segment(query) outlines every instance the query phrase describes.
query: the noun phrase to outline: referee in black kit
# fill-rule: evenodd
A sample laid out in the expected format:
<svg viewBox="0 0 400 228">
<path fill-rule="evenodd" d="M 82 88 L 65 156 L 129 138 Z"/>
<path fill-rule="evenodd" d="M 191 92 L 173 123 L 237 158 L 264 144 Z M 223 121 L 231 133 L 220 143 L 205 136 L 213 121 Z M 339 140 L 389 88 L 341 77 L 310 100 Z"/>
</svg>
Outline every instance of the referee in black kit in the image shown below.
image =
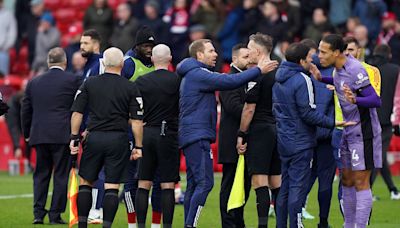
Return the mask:
<svg viewBox="0 0 400 228">
<path fill-rule="evenodd" d="M 139 184 L 135 200 L 135 207 L 137 216 L 138 228 L 145 228 L 148 203 L 148 199 L 149 193 L 156 170 L 158 170 L 162 190 L 161 197 L 161 201 L 163 224 L 163 228 L 171 228 L 173 219 L 175 199 L 174 194 L 174 189 L 175 183 L 179 181 L 179 163 L 178 132 L 179 100 L 179 93 L 180 79 L 177 74 L 168 71 L 168 67 L 172 59 L 170 48 L 162 43 L 153 48 L 151 57 L 156 70 L 138 78 L 135 82 L 143 98 L 144 110 L 144 114 L 143 123 L 145 121 L 143 143 L 143 156 L 139 161 Z"/>
<path fill-rule="evenodd" d="M 119 204 L 118 195 L 119 184 L 126 181 L 127 167 L 130 158 L 135 159 L 141 156 L 142 142 L 143 124 L 141 119 L 143 114 L 140 94 L 135 85 L 119 75 L 123 66 L 123 54 L 121 50 L 113 47 L 106 50 L 103 56 L 103 63 L 105 67 L 105 73 L 98 76 L 88 78 L 77 92 L 72 109 L 73 113 L 71 119 L 71 140 L 70 144 L 71 154 L 78 154 L 78 149 L 77 142 L 79 142 L 79 129 L 86 106 L 89 108 L 89 118 L 88 129 L 89 133 L 86 140 L 85 149 L 81 159 L 79 174 L 81 178 L 77 202 L 78 206 L 79 228 L 87 227 L 87 219 L 92 203 L 92 183 L 97 180 L 100 170 L 104 165 L 105 177 L 105 193 L 103 203 L 104 214 L 103 219 L 103 227 L 111 227 L 113 221 Z M 129 152 L 128 127 L 129 119 L 131 124 L 135 139 L 135 147 L 131 153 Z"/>
</svg>

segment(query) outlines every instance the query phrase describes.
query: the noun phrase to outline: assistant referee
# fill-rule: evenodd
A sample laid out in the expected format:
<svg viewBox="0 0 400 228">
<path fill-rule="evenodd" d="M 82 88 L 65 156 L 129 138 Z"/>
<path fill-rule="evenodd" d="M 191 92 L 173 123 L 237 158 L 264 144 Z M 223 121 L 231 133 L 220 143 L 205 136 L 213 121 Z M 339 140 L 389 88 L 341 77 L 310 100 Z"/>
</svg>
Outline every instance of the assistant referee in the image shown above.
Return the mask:
<svg viewBox="0 0 400 228">
<path fill-rule="evenodd" d="M 98 76 L 88 78 L 77 92 L 74 103 L 72 107 L 73 114 L 71 120 L 71 140 L 70 144 L 71 154 L 77 154 L 79 148 L 76 144 L 80 142 L 79 133 L 79 129 L 84 111 L 89 107 L 89 122 L 88 127 L 89 133 L 85 147 L 86 147 L 81 159 L 79 174 L 81 178 L 77 202 L 78 206 L 79 228 L 83 228 L 87 227 L 87 219 L 92 203 L 92 190 L 93 182 L 97 180 L 100 170 L 104 165 L 105 177 L 105 193 L 103 203 L 103 227 L 111 227 L 113 221 L 119 204 L 118 195 L 119 184 L 126 181 L 127 167 L 130 158 L 135 159 L 141 156 L 142 142 L 143 124 L 141 119 L 143 114 L 140 93 L 134 84 L 125 78 L 119 75 L 123 66 L 123 54 L 121 50 L 113 47 L 106 50 L 104 53 L 103 63 L 105 67 L 105 73 Z M 132 156 L 129 152 L 128 127 L 129 119 L 131 124 L 135 139 L 135 148 L 132 152 Z"/>
</svg>

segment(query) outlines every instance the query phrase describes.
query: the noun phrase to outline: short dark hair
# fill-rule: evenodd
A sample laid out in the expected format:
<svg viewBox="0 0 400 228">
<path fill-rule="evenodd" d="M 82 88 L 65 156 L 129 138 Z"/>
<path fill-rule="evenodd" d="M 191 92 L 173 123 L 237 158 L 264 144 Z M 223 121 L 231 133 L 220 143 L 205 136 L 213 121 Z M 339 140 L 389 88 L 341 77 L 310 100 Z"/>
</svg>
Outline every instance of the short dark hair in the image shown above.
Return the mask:
<svg viewBox="0 0 400 228">
<path fill-rule="evenodd" d="M 82 35 L 83 36 L 87 36 L 91 37 L 91 39 L 95 40 L 100 43 L 101 41 L 101 37 L 99 33 L 94 29 L 90 29 L 85 31 L 84 31 Z"/>
<path fill-rule="evenodd" d="M 358 40 L 356 38 L 352 36 L 347 36 L 343 38 L 343 40 L 347 47 L 349 45 L 347 44 L 354 43 L 355 43 L 357 47 L 360 47 Z"/>
<path fill-rule="evenodd" d="M 232 55 L 236 54 L 239 50 L 245 48 L 243 49 L 247 49 L 247 45 L 243 43 L 238 43 L 240 44 L 235 44 L 237 45 L 233 46 L 232 51 Z"/>
<path fill-rule="evenodd" d="M 200 52 L 204 52 L 205 47 L 203 46 L 207 43 L 212 43 L 210 39 L 200 39 L 195 41 L 194 41 L 190 44 L 189 49 L 189 53 L 190 57 L 197 59 L 197 53 Z"/>
<path fill-rule="evenodd" d="M 391 50 L 390 46 L 389 46 L 385 44 L 381 44 L 379 45 L 378 45 L 374 48 L 373 55 L 380 56 L 385 57 L 383 58 L 390 59 L 391 57 Z"/>
<path fill-rule="evenodd" d="M 66 53 L 65 52 L 61 47 L 55 47 L 48 52 L 48 56 L 47 60 L 48 64 L 57 64 L 62 63 L 67 61 L 66 57 Z"/>
<path fill-rule="evenodd" d="M 269 53 L 271 53 L 273 46 L 273 38 L 270 36 L 265 34 L 259 33 L 255 33 L 257 34 L 252 34 L 249 38 L 249 40 L 251 40 L 255 42 L 257 44 L 261 46 Z"/>
<path fill-rule="evenodd" d="M 347 46 L 344 42 L 342 36 L 335 34 L 331 34 L 324 36 L 322 39 L 323 42 L 330 44 L 330 48 L 332 51 L 339 50 L 341 54 L 342 54 L 347 47 Z"/>
<path fill-rule="evenodd" d="M 318 50 L 318 46 L 315 41 L 309 38 L 308 38 L 301 40 L 300 43 L 305 45 L 311 49 L 315 49 Z"/>
<path fill-rule="evenodd" d="M 286 50 L 285 57 L 287 61 L 295 63 L 300 64 L 300 60 L 305 60 L 307 57 L 310 47 L 302 43 L 291 43 L 293 44 L 289 45 L 288 49 Z"/>
</svg>

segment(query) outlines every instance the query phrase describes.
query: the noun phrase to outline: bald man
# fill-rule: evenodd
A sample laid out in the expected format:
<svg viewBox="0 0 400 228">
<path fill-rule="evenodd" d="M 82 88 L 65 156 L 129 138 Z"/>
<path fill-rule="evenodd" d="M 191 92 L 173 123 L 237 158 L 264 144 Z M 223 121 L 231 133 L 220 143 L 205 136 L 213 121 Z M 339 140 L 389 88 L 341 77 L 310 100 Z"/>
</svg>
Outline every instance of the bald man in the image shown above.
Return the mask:
<svg viewBox="0 0 400 228">
<path fill-rule="evenodd" d="M 153 48 L 151 58 L 156 70 L 140 77 L 135 82 L 143 98 L 144 110 L 144 116 L 143 121 L 147 123 L 144 128 L 143 149 L 143 156 L 141 159 L 139 169 L 139 184 L 135 200 L 138 228 L 145 228 L 149 192 L 157 169 L 162 188 L 161 201 L 163 224 L 163 228 L 171 228 L 173 219 L 175 199 L 174 196 L 174 186 L 179 180 L 179 154 L 177 133 L 178 129 L 179 103 L 179 94 L 180 78 L 174 73 L 168 71 L 168 67 L 172 59 L 170 48 L 162 43 Z"/>
<path fill-rule="evenodd" d="M 103 57 L 103 63 L 105 67 L 105 73 L 95 77 L 89 77 L 75 95 L 75 100 L 72 107 L 73 113 L 71 119 L 71 137 L 70 146 L 71 154 L 74 155 L 78 153 L 80 140 L 79 131 L 84 111 L 89 108 L 89 115 L 90 121 L 88 125 L 89 134 L 86 140 L 86 149 L 82 155 L 79 172 L 80 177 L 80 183 L 77 201 L 78 206 L 79 228 L 83 228 L 87 227 L 87 219 L 92 203 L 92 191 L 93 183 L 97 180 L 100 170 L 104 165 L 105 177 L 105 193 L 103 201 L 103 227 L 111 227 L 119 204 L 118 195 L 119 184 L 127 181 L 127 170 L 129 159 L 136 159 L 141 155 L 142 143 L 143 124 L 141 119 L 143 114 L 140 94 L 135 85 L 125 78 L 119 75 L 123 66 L 123 52 L 117 48 L 113 47 L 105 51 Z M 128 120 L 131 126 L 135 139 L 135 146 L 131 154 L 129 150 L 129 142 L 127 130 L 128 126 Z"/>
</svg>

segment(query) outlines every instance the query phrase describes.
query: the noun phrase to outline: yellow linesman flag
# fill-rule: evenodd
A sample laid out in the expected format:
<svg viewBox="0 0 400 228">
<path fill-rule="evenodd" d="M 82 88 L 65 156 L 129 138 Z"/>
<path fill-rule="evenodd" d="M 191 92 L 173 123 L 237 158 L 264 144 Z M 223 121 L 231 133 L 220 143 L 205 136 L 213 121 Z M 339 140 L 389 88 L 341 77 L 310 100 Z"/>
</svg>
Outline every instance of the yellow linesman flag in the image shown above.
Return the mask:
<svg viewBox="0 0 400 228">
<path fill-rule="evenodd" d="M 244 185 L 245 179 L 244 181 L 245 166 L 245 162 L 244 155 L 239 155 L 236 171 L 234 180 L 233 184 L 228 201 L 227 211 L 229 212 L 232 209 L 238 208 L 244 205 L 245 203 L 245 192 Z"/>
<path fill-rule="evenodd" d="M 69 228 L 71 228 L 73 225 L 78 223 L 78 210 L 77 206 L 78 186 L 78 182 L 75 171 L 75 168 L 72 168 L 71 171 L 70 180 L 70 184 L 68 193 L 69 207 Z"/>
</svg>

